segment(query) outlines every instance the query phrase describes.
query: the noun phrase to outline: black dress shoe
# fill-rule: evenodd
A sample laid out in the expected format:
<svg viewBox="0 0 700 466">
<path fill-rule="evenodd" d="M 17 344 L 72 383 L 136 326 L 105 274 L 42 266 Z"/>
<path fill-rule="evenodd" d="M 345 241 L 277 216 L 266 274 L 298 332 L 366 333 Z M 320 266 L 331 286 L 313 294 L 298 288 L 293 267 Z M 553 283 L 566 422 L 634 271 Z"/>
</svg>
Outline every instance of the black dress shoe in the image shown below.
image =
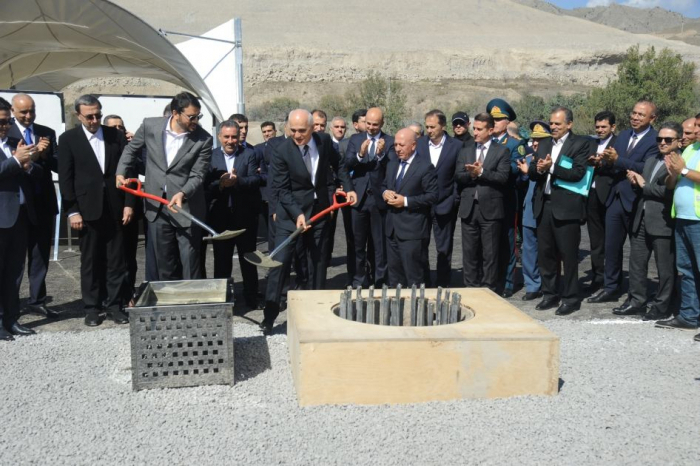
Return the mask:
<svg viewBox="0 0 700 466">
<path fill-rule="evenodd" d="M 612 310 L 612 313 L 619 316 L 628 316 L 643 315 L 647 312 L 646 306 L 633 306 L 628 300 L 621 306 L 617 307 Z"/>
<path fill-rule="evenodd" d="M 555 315 L 561 316 L 565 316 L 571 314 L 576 311 L 580 309 L 580 303 L 564 303 L 555 311 Z"/>
<path fill-rule="evenodd" d="M 272 334 L 273 332 L 273 324 L 274 323 L 263 320 L 259 325 L 259 326 L 262 331 L 264 335 L 268 336 Z"/>
<path fill-rule="evenodd" d="M 655 326 L 659 328 L 679 329 L 684 330 L 697 330 L 698 326 L 686 323 L 680 320 L 676 317 L 668 320 L 658 321 L 656 322 Z"/>
<path fill-rule="evenodd" d="M 502 297 L 507 299 L 513 296 L 514 292 L 512 289 L 508 289 L 508 288 L 504 290 L 502 294 Z"/>
<path fill-rule="evenodd" d="M 31 304 L 26 306 L 29 312 L 37 314 L 42 315 L 48 318 L 56 318 L 60 316 L 60 313 L 49 308 L 44 304 L 31 305 Z"/>
<path fill-rule="evenodd" d="M 89 313 L 88 311 L 84 320 L 85 325 L 91 327 L 98 326 L 101 324 L 101 320 L 98 312 L 96 311 L 90 311 Z"/>
<path fill-rule="evenodd" d="M 700 342 L 700 333 L 694 336 L 694 341 L 699 342 Z"/>
<path fill-rule="evenodd" d="M 527 292 L 523 295 L 521 299 L 524 301 L 529 301 L 540 298 L 544 294 L 540 291 L 536 291 L 538 292 Z"/>
<path fill-rule="evenodd" d="M 559 298 L 556 296 L 552 296 L 554 297 L 545 298 L 536 305 L 536 309 L 539 310 L 545 310 L 550 309 L 554 307 L 556 307 L 559 302 Z"/>
<path fill-rule="evenodd" d="M 11 335 L 20 336 L 34 335 L 36 332 L 30 328 L 21 325 L 17 322 L 16 322 L 11 326 L 10 331 Z"/>
<path fill-rule="evenodd" d="M 643 316 L 642 320 L 647 321 L 656 321 L 669 319 L 672 315 L 668 312 L 662 312 L 657 309 L 653 308 L 649 308 Z"/>
<path fill-rule="evenodd" d="M 620 293 L 616 291 L 612 292 L 607 291 L 603 290 L 595 295 L 587 299 L 587 303 L 597 303 L 618 302 L 620 295 Z"/>
<path fill-rule="evenodd" d="M 0 327 L 0 341 L 13 341 L 14 339 L 13 335 L 9 332 L 3 328 Z"/>
<path fill-rule="evenodd" d="M 590 293 L 590 294 L 594 293 L 603 287 L 604 283 L 595 281 L 588 286 L 584 288 L 584 292 L 586 293 Z"/>
<path fill-rule="evenodd" d="M 108 313 L 114 323 L 119 324 L 125 324 L 129 322 L 129 320 L 126 314 L 119 310 L 114 310 Z"/>
</svg>

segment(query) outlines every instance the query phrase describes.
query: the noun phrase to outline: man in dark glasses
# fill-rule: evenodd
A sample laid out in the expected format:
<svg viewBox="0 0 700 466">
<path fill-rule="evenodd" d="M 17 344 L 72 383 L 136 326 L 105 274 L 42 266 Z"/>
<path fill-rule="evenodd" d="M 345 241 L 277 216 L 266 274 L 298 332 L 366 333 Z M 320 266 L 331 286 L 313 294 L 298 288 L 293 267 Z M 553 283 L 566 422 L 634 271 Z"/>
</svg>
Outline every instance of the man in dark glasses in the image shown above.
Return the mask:
<svg viewBox="0 0 700 466">
<path fill-rule="evenodd" d="M 124 184 L 127 177 L 136 171 L 139 155 L 143 147 L 147 148 L 147 159 L 145 173 L 145 192 L 170 199 L 168 207 L 151 199 L 145 202 L 145 215 L 149 223 L 149 236 L 155 239 L 154 246 L 159 280 L 197 279 L 202 277 L 200 255 L 202 231 L 185 216 L 177 214 L 173 206 L 204 220 L 206 216 L 206 206 L 203 183 L 209 168 L 212 151 L 212 136 L 198 125 L 202 117 L 200 101 L 193 94 L 183 91 L 172 99 L 170 116 L 145 119 L 124 151 L 117 170 L 117 185 Z M 178 262 L 183 268 L 179 274 Z"/>
<path fill-rule="evenodd" d="M 674 284 L 675 270 L 675 254 L 673 241 L 674 223 L 671 217 L 672 192 L 666 188 L 667 169 L 664 163 L 664 157 L 672 153 L 679 154 L 682 136 L 682 128 L 677 122 L 661 124 L 656 140 L 659 151 L 658 156 L 648 158 L 641 173 L 633 170 L 627 170 L 627 178 L 638 194 L 633 210 L 630 240 L 629 275 L 629 288 L 628 297 L 623 305 L 614 309 L 613 314 L 626 316 L 643 315 L 645 320 L 657 320 L 668 317 L 671 313 L 670 304 Z M 647 284 L 648 262 L 653 252 L 659 276 L 659 286 L 654 296 L 647 303 Z"/>
</svg>

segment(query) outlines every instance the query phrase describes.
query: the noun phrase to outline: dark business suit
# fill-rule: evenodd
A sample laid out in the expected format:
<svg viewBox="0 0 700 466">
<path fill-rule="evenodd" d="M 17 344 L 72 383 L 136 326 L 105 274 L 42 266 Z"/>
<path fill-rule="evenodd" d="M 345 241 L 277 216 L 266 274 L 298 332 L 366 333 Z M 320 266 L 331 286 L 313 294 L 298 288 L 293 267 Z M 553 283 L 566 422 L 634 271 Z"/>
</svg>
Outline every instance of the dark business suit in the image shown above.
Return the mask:
<svg viewBox="0 0 700 466">
<path fill-rule="evenodd" d="M 255 157 L 259 168 L 258 173 L 260 180 L 259 193 L 260 191 L 260 217 L 262 217 L 265 227 L 265 231 L 266 235 L 269 235 L 269 191 L 267 185 L 267 168 L 264 154 L 266 148 L 267 142 L 257 144 L 254 148 Z"/>
<path fill-rule="evenodd" d="M 438 199 L 430 212 L 432 232 L 434 236 L 437 255 L 437 286 L 450 287 L 452 253 L 454 240 L 454 231 L 456 222 L 457 208 L 459 201 L 455 181 L 455 172 L 456 160 L 464 143 L 445 134 L 445 140 L 435 167 L 438 186 Z M 417 145 L 418 156 L 425 158 L 432 163 L 430 156 L 429 137 L 425 136 L 418 140 Z M 427 262 L 426 285 L 432 286 L 429 268 L 429 262 Z M 423 253 L 428 254 L 428 247 Z"/>
<path fill-rule="evenodd" d="M 330 136 L 326 134 L 313 133 L 312 137 L 318 152 L 318 163 L 313 182 L 302 156 L 302 151 L 292 138 L 288 138 L 273 148 L 271 156 L 272 190 L 276 203 L 276 229 L 275 245 L 278 245 L 296 230 L 297 219 L 302 213 L 307 222 L 317 213 L 330 206 L 328 192 L 328 178 L 331 167 L 348 191 L 354 191 L 353 184 L 345 168 L 344 162 L 333 148 Z M 300 240 L 304 242 L 311 257 L 313 267 L 312 280 L 313 289 L 323 289 L 326 280 L 327 258 L 326 254 L 328 227 L 327 217 L 324 217 L 313 225 L 312 229 L 301 235 Z M 279 307 L 284 284 L 289 275 L 296 239 L 291 245 L 283 249 L 275 258 L 282 266 L 270 270 L 266 292 L 265 321 L 271 324 L 279 313 Z"/>
<path fill-rule="evenodd" d="M 619 292 L 622 279 L 623 248 L 628 234 L 633 206 L 637 196 L 626 176 L 626 170 L 632 170 L 638 173 L 642 172 L 646 160 L 657 156 L 659 152 L 655 139 L 658 132 L 651 126 L 648 132 L 638 141 L 632 150 L 628 149 L 633 134 L 633 130 L 627 130 L 619 134 L 614 146 L 618 156 L 617 160 L 608 168 L 612 178 L 611 188 L 606 201 L 605 236 L 605 266 L 604 291 L 611 293 Z"/>
<path fill-rule="evenodd" d="M 606 204 L 613 180 L 610 168 L 604 165 L 595 169 L 593 183 L 587 199 L 587 229 L 589 234 L 590 244 L 590 248 L 592 284 L 601 286 L 604 282 L 605 244 L 605 224 Z M 614 147 L 617 137 L 616 135 L 612 135 L 606 147 Z M 599 139 L 593 139 L 592 147 L 596 152 L 600 141 Z"/>
<path fill-rule="evenodd" d="M 35 195 L 34 184 L 40 183 L 43 178 L 43 167 L 38 163 L 33 163 L 30 173 L 23 169 L 14 157 L 9 156 L 0 148 L 0 320 L 5 329 L 9 331 L 19 317 L 20 306 L 19 293 L 27 247 L 28 230 L 37 226 L 39 222 L 35 204 Z M 15 151 L 18 141 L 14 138 L 7 138 L 7 143 L 11 151 Z M 20 188 L 24 196 L 24 204 L 20 206 Z"/>
<path fill-rule="evenodd" d="M 468 142 L 461 150 L 455 164 L 455 177 L 461 198 L 459 212 L 462 228 L 462 246 L 464 285 L 468 287 L 486 286 L 495 291 L 498 286 L 498 269 L 500 249 L 500 238 L 505 211 L 505 193 L 510 174 L 510 151 L 504 146 L 492 141 L 485 155 L 482 175 L 475 178 L 466 171 L 465 164 L 474 164 L 477 159 L 477 144 Z M 480 254 L 483 258 L 482 267 L 483 273 L 478 269 Z M 478 277 L 482 277 L 481 283 Z"/>
<path fill-rule="evenodd" d="M 636 200 L 633 210 L 629 264 L 629 293 L 630 305 L 634 307 L 644 307 L 647 302 L 647 278 L 649 257 L 654 253 L 659 279 L 659 286 L 655 296 L 650 302 L 651 311 L 661 315 L 666 315 L 670 313 L 669 307 L 671 300 L 676 272 L 675 268 L 674 221 L 671 215 L 673 199 L 673 190 L 666 189 L 665 183 L 668 173 L 663 157 L 660 155 L 646 160 L 642 174 L 645 181 L 644 188 L 634 188 L 641 193 Z"/>
<path fill-rule="evenodd" d="M 353 208 L 348 206 L 341 209 L 346 240 L 346 268 L 347 272 L 346 285 L 352 285 L 353 279 L 356 273 L 356 256 L 354 236 L 352 222 L 352 216 Z M 338 151 L 341 157 L 345 161 L 349 139 L 347 137 L 338 142 Z"/>
<path fill-rule="evenodd" d="M 256 250 L 256 231 L 248 228 L 253 217 L 257 222 L 258 214 L 255 203 L 259 191 L 260 179 L 255 151 L 239 146 L 234 155 L 233 167 L 236 171 L 238 180 L 235 185 L 223 188 L 220 183 L 221 176 L 228 171 L 225 155 L 221 147 L 214 149 L 208 174 L 205 180 L 205 186 L 210 200 L 208 217 L 211 227 L 218 231 L 247 229 L 245 233 L 230 240 L 213 242 L 214 256 L 214 278 L 230 278 L 232 274 L 234 248 L 238 249 L 239 262 L 243 279 L 245 301 L 250 304 L 255 302 L 258 289 L 258 277 L 256 267 L 244 259 L 244 254 Z"/>
<path fill-rule="evenodd" d="M 426 256 L 424 252 L 428 245 L 430 230 L 430 210 L 438 199 L 437 174 L 430 161 L 414 153 L 406 166 L 401 181 L 397 180 L 401 167 L 401 162 L 397 157 L 388 163 L 382 189 L 382 194 L 386 189 L 408 198 L 406 207 L 392 207 L 387 204 L 386 229 L 388 252 L 388 264 L 389 286 L 396 287 L 399 283 L 403 286 L 419 285 L 423 282 Z"/>
<path fill-rule="evenodd" d="M 580 304 L 578 293 L 578 255 L 581 232 L 580 224 L 585 220 L 585 197 L 555 185 L 556 180 L 575 182 L 583 178 L 587 168 L 587 158 L 592 152 L 589 138 L 581 137 L 569 132 L 564 142 L 551 174 L 549 170 L 541 175 L 537 170 L 537 160 L 546 158 L 547 154 L 552 154 L 553 138 L 542 141 L 529 170 L 530 179 L 536 181 L 533 209 L 534 216 L 537 221 L 538 251 L 538 258 L 542 281 L 542 289 L 545 300 L 561 296 L 563 304 Z M 560 259 L 563 263 L 562 293 L 558 294 L 557 287 L 558 269 Z M 572 160 L 572 168 L 565 168 L 561 165 L 564 154 Z M 551 195 L 545 195 L 547 177 L 551 177 Z"/>
<path fill-rule="evenodd" d="M 374 285 L 381 285 L 386 281 L 387 267 L 387 257 L 385 235 L 385 221 L 387 206 L 381 195 L 381 188 L 386 172 L 387 163 L 396 158 L 393 147 L 394 141 L 393 137 L 381 132 L 375 137 L 384 140 L 384 148 L 382 153 L 371 156 L 369 147 L 366 156 L 358 160 L 358 154 L 364 141 L 368 139 L 368 133 L 364 132 L 352 135 L 348 143 L 345 159 L 348 171 L 352 172 L 352 179 L 357 191 L 358 203 L 353 208 L 352 218 L 355 243 L 356 263 L 355 276 L 353 280 L 353 286 L 370 286 L 371 278 L 367 271 L 368 256 L 366 245 L 371 235 L 374 249 Z"/>
<path fill-rule="evenodd" d="M 32 140 L 27 144 L 36 144 L 43 137 L 48 139 L 49 143 L 44 156 L 38 159 L 35 163 L 42 167 L 42 177 L 33 182 L 35 197 L 35 206 L 38 224 L 36 226 L 30 225 L 27 240 L 27 258 L 29 289 L 28 305 L 41 305 L 45 303 L 46 297 L 46 279 L 49 263 L 54 221 L 58 211 L 57 198 L 51 172 L 58 172 L 58 148 L 55 131 L 48 127 L 34 123 L 31 128 Z M 18 140 L 24 139 L 23 132 L 16 122 L 8 131 L 8 137 Z"/>
<path fill-rule="evenodd" d="M 86 309 L 93 310 L 100 308 L 103 302 L 108 309 L 118 311 L 122 305 L 131 295 L 125 258 L 121 223 L 125 202 L 132 207 L 136 199 L 116 188 L 115 174 L 126 140 L 124 134 L 115 128 L 101 126 L 103 132 L 105 157 L 103 174 L 95 153 L 86 136 L 83 127 L 79 125 L 61 135 L 59 139 L 59 183 L 65 212 L 69 216 L 74 213 L 81 214 L 83 221 L 83 228 L 80 232 L 81 270 L 81 294 Z M 101 290 L 106 290 L 107 296 L 101 296 Z"/>
</svg>

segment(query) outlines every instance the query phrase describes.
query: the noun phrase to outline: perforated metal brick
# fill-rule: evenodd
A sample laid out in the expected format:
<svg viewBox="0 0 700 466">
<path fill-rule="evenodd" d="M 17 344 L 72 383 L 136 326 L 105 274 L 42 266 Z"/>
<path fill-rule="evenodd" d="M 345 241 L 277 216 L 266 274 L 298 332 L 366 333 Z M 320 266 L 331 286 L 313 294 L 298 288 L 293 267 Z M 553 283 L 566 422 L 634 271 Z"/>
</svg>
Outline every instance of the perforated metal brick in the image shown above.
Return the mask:
<svg viewBox="0 0 700 466">
<path fill-rule="evenodd" d="M 234 360 L 231 304 L 188 304 L 180 305 L 141 307 L 131 308 L 130 313 L 132 368 L 132 386 L 134 390 L 219 384 L 234 384 Z"/>
</svg>

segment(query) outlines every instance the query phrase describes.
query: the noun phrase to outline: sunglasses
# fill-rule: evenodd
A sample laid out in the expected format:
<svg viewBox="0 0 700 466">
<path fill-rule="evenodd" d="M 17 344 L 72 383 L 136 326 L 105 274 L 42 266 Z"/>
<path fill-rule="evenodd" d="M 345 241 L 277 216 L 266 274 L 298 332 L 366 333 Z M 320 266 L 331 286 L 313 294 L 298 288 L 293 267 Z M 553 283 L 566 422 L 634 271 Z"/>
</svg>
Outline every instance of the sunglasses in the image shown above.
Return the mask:
<svg viewBox="0 0 700 466">
<path fill-rule="evenodd" d="M 0 126 L 8 126 L 12 124 L 13 123 L 13 119 L 9 118 L 11 119 L 0 119 Z"/>
<path fill-rule="evenodd" d="M 674 141 L 679 139 L 680 138 L 664 137 L 658 137 L 657 135 L 656 140 L 657 143 L 662 143 L 670 144 Z"/>
<path fill-rule="evenodd" d="M 188 115 L 183 113 L 182 115 L 183 115 L 188 118 L 190 122 L 197 120 L 200 120 L 203 116 L 203 114 L 201 113 L 194 115 Z"/>
<path fill-rule="evenodd" d="M 89 121 L 98 120 L 98 121 L 102 119 L 102 113 L 96 113 L 98 114 L 84 115 L 79 115 L 81 116 L 85 119 Z"/>
</svg>

